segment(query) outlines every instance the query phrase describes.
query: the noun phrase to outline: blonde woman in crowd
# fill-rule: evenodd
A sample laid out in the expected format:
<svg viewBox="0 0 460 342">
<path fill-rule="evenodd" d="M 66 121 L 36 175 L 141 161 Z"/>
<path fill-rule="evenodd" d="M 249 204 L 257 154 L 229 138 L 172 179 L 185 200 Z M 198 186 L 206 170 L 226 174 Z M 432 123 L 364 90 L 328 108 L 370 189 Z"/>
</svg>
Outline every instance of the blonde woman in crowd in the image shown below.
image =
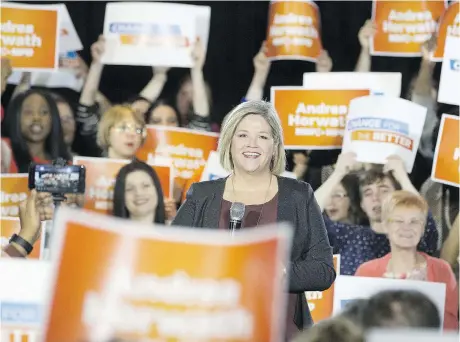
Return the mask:
<svg viewBox="0 0 460 342">
<path fill-rule="evenodd" d="M 382 206 L 382 227 L 390 242 L 391 252 L 383 257 L 362 264 L 356 271 L 356 276 L 371 277 L 383 277 L 387 278 L 421 280 L 446 284 L 446 295 L 444 321 L 444 328 L 450 330 L 458 330 L 459 323 L 458 318 L 458 286 L 454 275 L 449 264 L 443 260 L 429 256 L 425 253 L 417 251 L 417 247 L 424 233 L 428 211 L 428 206 L 426 202 L 420 195 L 407 191 L 395 191 L 384 199 Z"/>
<path fill-rule="evenodd" d="M 97 142 L 102 151 L 103 156 L 114 159 L 134 159 L 137 151 L 145 141 L 146 136 L 145 123 L 141 115 L 137 114 L 131 107 L 124 105 L 115 105 L 103 114 L 98 126 L 97 137 Z"/>
</svg>

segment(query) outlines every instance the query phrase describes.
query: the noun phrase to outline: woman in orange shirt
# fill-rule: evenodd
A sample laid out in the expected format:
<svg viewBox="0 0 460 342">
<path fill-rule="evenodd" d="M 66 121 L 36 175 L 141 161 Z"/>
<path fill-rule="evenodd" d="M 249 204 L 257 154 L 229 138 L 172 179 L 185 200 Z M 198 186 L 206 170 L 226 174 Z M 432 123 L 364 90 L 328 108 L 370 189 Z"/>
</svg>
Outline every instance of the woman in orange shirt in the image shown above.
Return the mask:
<svg viewBox="0 0 460 342">
<path fill-rule="evenodd" d="M 446 294 L 444 318 L 444 330 L 458 330 L 459 325 L 458 314 L 459 303 L 458 296 L 458 286 L 454 275 L 449 264 L 442 260 L 417 251 L 417 246 L 424 232 L 428 210 L 428 205 L 422 197 L 407 191 L 396 191 L 385 199 L 382 205 L 382 220 L 384 228 L 390 242 L 391 252 L 385 256 L 362 264 L 356 271 L 355 276 L 372 277 L 379 277 L 437 282 L 446 284 Z"/>
</svg>

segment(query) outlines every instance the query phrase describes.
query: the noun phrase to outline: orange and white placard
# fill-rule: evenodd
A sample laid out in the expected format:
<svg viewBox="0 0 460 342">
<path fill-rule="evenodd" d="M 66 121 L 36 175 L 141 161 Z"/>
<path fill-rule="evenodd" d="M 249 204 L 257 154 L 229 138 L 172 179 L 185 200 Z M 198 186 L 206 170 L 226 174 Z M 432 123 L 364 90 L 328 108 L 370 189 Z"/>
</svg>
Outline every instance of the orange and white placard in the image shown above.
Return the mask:
<svg viewBox="0 0 460 342">
<path fill-rule="evenodd" d="M 398 72 L 329 72 L 325 73 L 321 72 L 310 72 L 303 74 L 303 88 L 315 90 L 338 90 L 342 89 L 346 90 L 355 89 L 369 89 L 371 95 L 386 95 L 400 97 L 401 91 L 402 74 Z"/>
<path fill-rule="evenodd" d="M 9 243 L 10 238 L 15 234 L 19 233 L 21 227 L 19 218 L 13 217 L 0 217 L 0 248 L 6 247 Z M 28 255 L 27 259 L 38 259 L 42 258 L 43 254 L 45 239 L 45 228 L 46 222 L 42 222 L 42 228 L 41 235 L 34 245 L 32 252 Z"/>
<path fill-rule="evenodd" d="M 342 149 L 345 152 L 354 152 L 357 156 L 357 161 L 367 163 L 385 164 L 388 157 L 395 155 L 399 156 L 404 162 L 406 170 L 409 174 L 412 170 L 427 112 L 427 108 L 407 100 L 394 97 L 373 95 L 354 99 L 350 103 L 349 111 Z"/>
<path fill-rule="evenodd" d="M 198 180 L 209 156 L 210 152 L 217 149 L 218 139 L 219 135 L 215 133 L 199 131 L 184 128 L 166 127 L 151 125 L 147 125 L 147 137 L 143 146 L 138 150 L 137 155 L 138 158 L 153 164 L 158 164 L 155 160 L 164 158 L 172 160 L 174 174 L 176 178 L 175 182 L 179 187 L 183 187 L 186 181 L 191 178 L 198 172 Z"/>
<path fill-rule="evenodd" d="M 373 38 L 371 38 L 371 54 L 378 56 L 413 57 L 421 56 L 421 45 L 437 32 L 437 22 L 442 15 L 446 7 L 446 0 L 426 0 L 406 1 L 392 0 L 394 1 L 380 0 L 373 0 L 372 21 L 377 25 L 377 30 Z"/>
<path fill-rule="evenodd" d="M 44 340 L 48 342 L 106 341 L 112 338 L 141 341 L 259 341 L 276 342 L 281 341 L 284 325 L 286 297 L 281 265 L 286 263 L 289 257 L 292 232 L 289 226 L 282 224 L 241 231 L 231 237 L 229 231 L 182 228 L 169 228 L 131 222 L 103 215 L 63 207 L 56 214 L 52 249 L 56 254 L 56 264 L 51 281 L 51 296 L 48 302 L 49 314 L 45 321 L 46 331 Z M 85 241 L 85 252 L 82 253 L 81 241 Z"/>
<path fill-rule="evenodd" d="M 5 342 L 37 342 L 41 340 L 43 332 L 43 318 L 45 310 L 45 297 L 49 287 L 51 263 L 43 260 L 29 260 L 22 258 L 0 258 L 0 272 L 1 276 L 0 287 L 0 305 L 1 309 L 0 324 L 0 341 Z"/>
<path fill-rule="evenodd" d="M 1 57 L 6 57 L 10 59 L 12 64 L 13 69 L 24 71 L 51 71 L 58 69 L 60 28 L 59 21 L 59 8 L 56 6 L 48 6 L 17 4 L 9 2 L 3 2 L 1 5 Z"/>
<path fill-rule="evenodd" d="M 305 294 L 311 315 L 312 315 L 313 322 L 317 323 L 318 322 L 327 319 L 331 317 L 333 312 L 334 286 L 334 283 L 330 288 L 324 291 L 311 291 L 305 292 Z M 334 268 L 338 277 L 340 274 L 340 255 L 334 255 L 333 258 Z"/>
<path fill-rule="evenodd" d="M 84 157 L 76 156 L 73 160 L 73 165 L 84 165 L 86 169 L 86 187 L 84 208 L 93 211 L 106 214 L 111 214 L 113 205 L 113 194 L 116 177 L 120 169 L 130 162 L 126 160 L 104 158 Z M 160 180 L 164 197 L 168 198 L 172 192 L 172 181 L 173 177 L 171 173 L 171 167 L 167 166 L 162 166 L 152 165 Z"/>
<path fill-rule="evenodd" d="M 458 116 L 443 114 L 440 125 L 432 169 L 431 177 L 434 181 L 454 186 L 460 187 L 460 136 L 459 132 L 460 126 L 460 119 Z"/>
<path fill-rule="evenodd" d="M 369 95 L 370 90 L 319 90 L 305 89 L 301 87 L 281 87 L 271 87 L 271 101 L 275 108 L 280 118 L 283 131 L 285 148 L 293 150 L 303 150 L 340 149 L 342 146 L 342 142 L 348 111 L 348 107 L 351 100 L 358 97 Z"/>
<path fill-rule="evenodd" d="M 1 217 L 19 217 L 19 204 L 26 199 L 30 192 L 28 185 L 28 174 L 0 174 L 1 202 Z"/>
<path fill-rule="evenodd" d="M 289 1 L 281 0 L 275 0 L 270 2 L 268 25 L 266 42 L 267 56 L 273 60 L 289 60 L 287 59 L 316 61 L 322 49 L 320 33 L 320 13 L 317 6 L 313 1 L 307 0 L 293 0 Z"/>
<path fill-rule="evenodd" d="M 437 40 L 436 49 L 434 52 L 432 59 L 434 61 L 442 61 L 444 53 L 445 44 L 448 37 L 455 37 L 460 38 L 460 14 L 459 1 L 453 1 L 449 6 L 444 13 L 440 20 L 437 35 Z"/>
</svg>

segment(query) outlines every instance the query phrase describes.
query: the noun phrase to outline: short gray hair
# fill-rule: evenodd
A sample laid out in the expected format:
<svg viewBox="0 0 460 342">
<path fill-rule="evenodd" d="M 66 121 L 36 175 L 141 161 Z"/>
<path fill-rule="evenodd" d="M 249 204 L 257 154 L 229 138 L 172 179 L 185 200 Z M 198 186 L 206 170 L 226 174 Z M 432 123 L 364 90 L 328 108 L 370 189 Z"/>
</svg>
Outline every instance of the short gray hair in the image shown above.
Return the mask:
<svg viewBox="0 0 460 342">
<path fill-rule="evenodd" d="M 234 167 L 231 154 L 231 143 L 237 127 L 242 120 L 248 115 L 252 114 L 262 116 L 270 126 L 274 143 L 274 156 L 270 166 L 271 172 L 275 175 L 280 175 L 285 171 L 286 163 L 286 158 L 283 140 L 283 131 L 279 117 L 275 109 L 271 103 L 260 100 L 255 101 L 249 101 L 242 103 L 229 112 L 224 119 L 221 130 L 218 147 L 220 159 L 220 163 L 225 170 L 229 172 L 233 171 Z"/>
</svg>

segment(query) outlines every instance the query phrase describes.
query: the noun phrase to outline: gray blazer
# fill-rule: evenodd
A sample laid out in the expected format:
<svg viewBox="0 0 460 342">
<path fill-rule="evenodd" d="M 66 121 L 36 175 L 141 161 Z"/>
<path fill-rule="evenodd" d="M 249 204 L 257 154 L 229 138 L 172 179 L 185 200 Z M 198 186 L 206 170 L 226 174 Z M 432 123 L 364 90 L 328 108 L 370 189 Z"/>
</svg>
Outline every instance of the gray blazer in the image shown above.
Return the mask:
<svg viewBox="0 0 460 342">
<path fill-rule="evenodd" d="M 290 276 L 289 293 L 298 293 L 294 320 L 298 328 L 302 329 L 310 326 L 313 322 L 305 297 L 305 291 L 323 291 L 329 288 L 335 280 L 336 275 L 333 264 L 333 255 L 321 211 L 315 199 L 313 190 L 307 183 L 284 177 L 278 177 L 278 205 L 277 222 L 289 222 L 295 228 L 291 253 L 290 264 L 286 268 Z M 194 183 L 187 193 L 186 201 L 181 206 L 172 224 L 174 225 L 201 228 L 218 228 L 220 216 L 220 211 L 225 185 L 226 178 L 216 180 Z"/>
</svg>

